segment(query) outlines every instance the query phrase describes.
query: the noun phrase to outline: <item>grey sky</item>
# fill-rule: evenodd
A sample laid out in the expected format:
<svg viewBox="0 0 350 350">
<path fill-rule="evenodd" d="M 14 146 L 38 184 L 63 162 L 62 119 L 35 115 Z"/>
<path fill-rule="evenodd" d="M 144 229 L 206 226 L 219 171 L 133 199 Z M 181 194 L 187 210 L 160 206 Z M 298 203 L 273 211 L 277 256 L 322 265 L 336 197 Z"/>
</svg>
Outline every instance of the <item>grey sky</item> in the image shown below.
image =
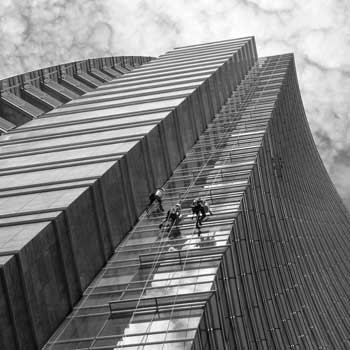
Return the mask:
<svg viewBox="0 0 350 350">
<path fill-rule="evenodd" d="M 277 0 L 198 0 L 194 1 L 176 0 L 103 0 L 2 0 L 0 12 L 0 77 L 5 77 L 56 64 L 85 58 L 109 55 L 148 55 L 157 56 L 176 46 L 254 35 L 257 43 L 259 56 L 272 55 L 294 51 L 300 86 L 306 112 L 320 153 L 338 190 L 350 209 L 350 62 L 350 2 L 346 0 Z"/>
</svg>

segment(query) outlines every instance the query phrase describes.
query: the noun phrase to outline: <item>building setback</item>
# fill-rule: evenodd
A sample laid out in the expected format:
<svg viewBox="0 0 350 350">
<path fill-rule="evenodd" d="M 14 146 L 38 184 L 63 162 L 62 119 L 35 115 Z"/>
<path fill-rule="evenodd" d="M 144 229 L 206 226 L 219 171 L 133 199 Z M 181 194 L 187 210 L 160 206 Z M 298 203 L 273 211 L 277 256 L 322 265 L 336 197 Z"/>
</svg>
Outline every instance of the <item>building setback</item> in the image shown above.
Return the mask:
<svg viewBox="0 0 350 350">
<path fill-rule="evenodd" d="M 9 349 L 229 349 L 346 349 L 350 348 L 349 216 L 328 175 L 317 152 L 303 109 L 292 54 L 258 58 L 253 37 L 177 48 L 157 59 L 132 57 L 92 60 L 54 67 L 1 81 L 0 126 L 4 133 L 0 138 L 0 305 L 1 309 L 0 348 Z M 145 213 L 149 193 L 159 186 L 164 186 L 163 205 L 166 211 L 177 203 L 182 205 L 183 221 L 169 231 L 157 228 L 165 215 L 153 207 Z M 198 231 L 190 209 L 192 201 L 199 196 L 210 203 L 212 212 Z"/>
</svg>

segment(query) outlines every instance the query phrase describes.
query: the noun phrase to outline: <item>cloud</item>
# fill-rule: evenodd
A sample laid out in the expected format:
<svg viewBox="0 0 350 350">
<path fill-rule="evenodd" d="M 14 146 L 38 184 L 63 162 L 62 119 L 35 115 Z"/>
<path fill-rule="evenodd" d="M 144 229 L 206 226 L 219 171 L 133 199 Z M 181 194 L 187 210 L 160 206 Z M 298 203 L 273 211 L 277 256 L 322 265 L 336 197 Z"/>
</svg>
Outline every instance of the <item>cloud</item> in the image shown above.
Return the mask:
<svg viewBox="0 0 350 350">
<path fill-rule="evenodd" d="M 349 198 L 350 184 L 347 180 L 350 170 L 350 163 L 347 156 L 350 151 L 350 124 L 349 120 L 350 102 L 349 94 L 350 88 L 350 3 L 346 0 L 310 0 L 306 2 L 299 0 L 222 0 L 214 2 L 210 0 L 187 1 L 183 0 L 106 0 L 102 2 L 89 0 L 3 0 L 0 12 L 0 31 L 2 38 L 0 45 L 0 76 L 5 77 L 47 66 L 86 58 L 111 55 L 145 55 L 157 56 L 177 46 L 255 35 L 260 57 L 289 52 L 295 53 L 299 81 L 306 111 L 317 146 L 329 172 L 343 198 Z"/>
<path fill-rule="evenodd" d="M 98 56 L 112 54 L 111 42 L 114 31 L 110 24 L 111 19 L 106 8 L 91 0 L 79 1 L 57 0 L 50 1 L 38 0 L 15 0 L 4 4 L 1 10 L 1 22 L 0 31 L 2 39 L 0 43 L 1 60 L 0 73 L 2 77 L 9 76 L 52 65 L 81 59 L 85 57 Z"/>
</svg>

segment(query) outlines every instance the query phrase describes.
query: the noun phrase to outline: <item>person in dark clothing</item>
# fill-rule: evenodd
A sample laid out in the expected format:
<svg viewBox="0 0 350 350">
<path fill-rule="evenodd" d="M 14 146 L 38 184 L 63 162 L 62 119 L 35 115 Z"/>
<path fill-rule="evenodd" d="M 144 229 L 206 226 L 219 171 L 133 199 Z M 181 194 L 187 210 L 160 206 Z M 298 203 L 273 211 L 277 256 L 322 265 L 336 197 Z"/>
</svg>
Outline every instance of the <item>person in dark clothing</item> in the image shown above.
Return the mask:
<svg viewBox="0 0 350 350">
<path fill-rule="evenodd" d="M 200 198 L 197 199 L 192 202 L 191 210 L 192 208 L 192 218 L 193 220 L 193 216 L 196 215 L 196 228 L 200 230 L 200 225 L 201 227 L 203 219 L 207 216 L 206 215 L 205 208 L 203 200 Z"/>
<path fill-rule="evenodd" d="M 164 188 L 157 188 L 156 191 L 150 194 L 149 199 L 150 200 L 147 211 L 149 210 L 153 203 L 154 202 L 156 201 L 158 204 L 159 209 L 160 211 L 164 211 L 164 209 L 162 205 L 162 198 L 164 194 L 165 191 Z"/>
<path fill-rule="evenodd" d="M 182 218 L 181 209 L 181 205 L 178 203 L 176 206 L 168 210 L 167 214 L 163 221 L 160 223 L 159 227 L 160 229 L 163 227 L 164 223 L 168 222 L 168 227 L 167 231 L 169 232 L 174 225 L 177 226 L 181 220 Z"/>
</svg>

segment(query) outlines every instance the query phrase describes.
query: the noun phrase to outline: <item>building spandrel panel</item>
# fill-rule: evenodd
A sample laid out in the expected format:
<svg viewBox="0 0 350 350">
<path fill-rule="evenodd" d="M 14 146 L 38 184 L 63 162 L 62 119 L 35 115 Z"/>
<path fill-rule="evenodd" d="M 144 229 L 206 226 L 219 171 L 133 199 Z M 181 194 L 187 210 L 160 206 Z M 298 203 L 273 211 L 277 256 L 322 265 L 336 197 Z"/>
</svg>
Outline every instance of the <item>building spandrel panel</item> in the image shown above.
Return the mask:
<svg viewBox="0 0 350 350">
<path fill-rule="evenodd" d="M 36 211 L 43 211 L 63 208 L 67 206 L 72 200 L 75 197 L 82 193 L 86 189 L 74 189 L 59 191 L 55 191 L 44 193 L 39 193 L 6 197 L 0 198 L 0 216 L 9 216 L 12 214 L 16 214 L 29 212 Z"/>
<path fill-rule="evenodd" d="M 31 241 L 36 236 L 38 232 L 42 231 L 48 224 L 48 222 L 44 222 L 40 223 L 11 226 L 6 228 L 4 227 L 0 227 L 0 249 L 1 255 L 5 254 L 9 254 L 8 252 L 13 253 L 17 251 L 23 247 L 27 243 Z"/>
<path fill-rule="evenodd" d="M 32 187 L 36 185 L 52 184 L 56 183 L 69 183 L 71 180 L 75 182 L 84 179 L 88 180 L 93 179 L 97 179 L 113 165 L 112 161 L 108 162 L 108 161 L 95 164 L 85 164 L 56 168 L 43 169 L 42 167 L 32 172 L 28 172 L 28 168 L 36 166 L 40 166 L 34 163 L 26 164 L 22 161 L 24 163 L 21 168 L 19 165 L 16 170 L 15 164 L 13 167 L 17 172 L 13 171 L 6 174 L 2 174 L 0 178 L 1 193 L 9 189 L 17 189 L 19 190 L 24 187 Z M 73 160 L 65 155 L 64 160 Z M 53 164 L 48 162 L 44 164 Z M 33 159 L 33 156 L 29 157 Z"/>
<path fill-rule="evenodd" d="M 2 159 L 0 171 L 2 171 L 4 176 L 11 174 L 15 174 L 17 169 L 17 173 L 21 173 L 20 169 L 25 169 L 33 167 L 41 168 L 45 165 L 51 165 L 76 161 L 78 163 L 88 159 L 99 158 L 107 158 L 106 153 L 109 152 L 108 157 L 117 159 L 118 157 L 122 157 L 136 142 L 132 143 L 124 143 L 108 145 L 93 146 L 64 150 L 57 149 L 46 153 L 21 155 L 14 158 Z M 11 179 L 7 182 L 11 183 Z M 38 179 L 40 180 L 41 174 Z M 128 146 L 123 146 L 128 144 Z"/>
<path fill-rule="evenodd" d="M 88 134 L 67 135 L 64 137 L 57 137 L 48 139 L 29 141 L 25 143 L 25 151 L 26 153 L 32 150 L 36 150 L 40 149 L 44 150 L 49 148 L 66 147 L 71 146 L 75 144 L 82 144 L 91 143 L 95 141 L 100 141 L 112 139 L 117 139 L 129 137 L 141 137 L 149 132 L 157 124 L 152 124 L 154 125 L 138 126 L 131 128 L 120 129 L 109 131 L 101 131 L 99 132 L 95 131 Z M 23 144 L 19 143 L 13 144 L 0 146 L 0 150 L 3 154 L 20 153 L 23 149 Z"/>
</svg>

